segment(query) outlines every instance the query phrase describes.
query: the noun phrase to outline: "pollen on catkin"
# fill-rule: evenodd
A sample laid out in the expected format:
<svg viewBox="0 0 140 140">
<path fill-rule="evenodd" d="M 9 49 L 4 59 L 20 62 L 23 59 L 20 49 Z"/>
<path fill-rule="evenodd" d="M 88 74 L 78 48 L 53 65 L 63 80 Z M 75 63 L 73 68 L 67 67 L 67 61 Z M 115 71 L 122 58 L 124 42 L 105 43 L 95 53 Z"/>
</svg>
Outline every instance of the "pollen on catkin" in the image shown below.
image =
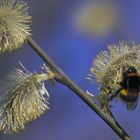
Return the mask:
<svg viewBox="0 0 140 140">
<path fill-rule="evenodd" d="M 31 16 L 29 16 L 27 10 L 28 8 L 26 3 L 22 1 L 12 0 L 1 0 L 0 3 L 0 53 L 6 52 L 10 52 L 17 49 L 21 47 L 26 40 L 27 38 L 30 34 L 30 28 L 31 20 Z"/>
<path fill-rule="evenodd" d="M 42 115 L 45 111 L 49 109 L 48 104 L 48 99 L 49 95 L 45 87 L 44 82 L 44 81 L 48 79 L 48 75 L 44 73 L 40 74 L 35 74 L 27 72 L 23 72 L 22 70 L 16 69 L 16 70 L 8 74 L 8 76 L 3 80 L 5 86 L 2 86 L 0 90 L 3 94 L 0 98 L 0 131 L 11 134 L 19 131 L 25 128 L 25 125 L 35 119 Z M 44 97 L 46 94 L 46 98 Z"/>
<path fill-rule="evenodd" d="M 117 88 L 119 88 L 119 84 L 117 84 L 121 81 L 122 77 L 122 72 L 130 66 L 134 66 L 137 70 L 139 74 L 140 72 L 140 45 L 134 44 L 136 43 L 129 44 L 126 42 L 124 41 L 122 41 L 117 44 L 115 44 L 109 45 L 107 50 L 105 51 L 103 51 L 97 55 L 93 62 L 93 64 L 91 68 L 90 69 L 90 78 L 95 79 L 100 86 L 100 93 L 99 97 L 100 101 L 100 104 L 103 105 L 108 103 L 107 99 L 107 95 L 108 96 L 114 93 Z"/>
</svg>

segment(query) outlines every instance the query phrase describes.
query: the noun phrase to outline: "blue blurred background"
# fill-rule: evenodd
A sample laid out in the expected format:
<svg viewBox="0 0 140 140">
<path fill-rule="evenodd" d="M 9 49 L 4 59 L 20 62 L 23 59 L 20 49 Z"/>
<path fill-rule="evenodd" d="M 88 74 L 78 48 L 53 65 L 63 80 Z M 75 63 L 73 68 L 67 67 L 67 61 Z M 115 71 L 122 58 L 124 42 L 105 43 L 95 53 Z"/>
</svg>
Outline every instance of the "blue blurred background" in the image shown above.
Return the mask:
<svg viewBox="0 0 140 140">
<path fill-rule="evenodd" d="M 32 35 L 33 37 L 47 54 L 68 74 L 70 78 L 86 91 L 87 90 L 98 95 L 98 86 L 90 83 L 89 81 L 84 78 L 88 76 L 90 65 L 91 67 L 94 57 L 102 50 L 106 49 L 106 46 L 113 43 L 117 43 L 121 40 L 140 42 L 140 16 L 139 12 L 140 6 L 140 1 L 136 0 L 133 1 L 123 0 L 114 1 L 110 0 L 94 0 L 90 1 L 86 0 L 40 0 L 42 1 L 34 0 L 27 1 L 29 7 L 29 11 L 33 18 L 32 29 Z M 119 140 L 115 133 L 82 101 L 68 89 L 57 82 L 54 88 L 50 83 L 46 83 L 46 86 L 50 94 L 50 107 L 51 109 L 38 119 L 27 125 L 25 130 L 15 135 L 6 135 L 0 134 L 0 140 L 41 140 L 100 140 L 104 139 L 113 140 Z M 25 67 L 30 71 L 40 71 L 40 67 L 43 62 L 27 44 L 24 47 L 10 54 L 2 54 L 0 57 L 0 79 L 7 73 L 15 68 L 15 67 L 20 68 L 18 61 L 20 60 Z M 120 123 L 135 140 L 139 140 L 140 136 L 139 115 L 140 117 L 140 103 L 134 112 L 128 112 L 123 104 L 119 102 L 113 102 L 113 107 L 112 111 Z"/>
</svg>

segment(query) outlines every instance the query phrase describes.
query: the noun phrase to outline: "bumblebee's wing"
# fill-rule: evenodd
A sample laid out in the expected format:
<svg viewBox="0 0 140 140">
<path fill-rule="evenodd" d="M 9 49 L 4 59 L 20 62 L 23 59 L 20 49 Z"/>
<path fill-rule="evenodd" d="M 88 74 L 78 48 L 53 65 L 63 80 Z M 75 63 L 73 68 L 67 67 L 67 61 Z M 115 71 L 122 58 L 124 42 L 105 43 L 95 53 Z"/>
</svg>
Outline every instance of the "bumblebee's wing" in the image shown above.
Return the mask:
<svg viewBox="0 0 140 140">
<path fill-rule="evenodd" d="M 136 101 L 132 101 L 126 102 L 127 111 L 128 110 L 133 111 L 136 107 L 138 103 L 138 98 Z"/>
</svg>

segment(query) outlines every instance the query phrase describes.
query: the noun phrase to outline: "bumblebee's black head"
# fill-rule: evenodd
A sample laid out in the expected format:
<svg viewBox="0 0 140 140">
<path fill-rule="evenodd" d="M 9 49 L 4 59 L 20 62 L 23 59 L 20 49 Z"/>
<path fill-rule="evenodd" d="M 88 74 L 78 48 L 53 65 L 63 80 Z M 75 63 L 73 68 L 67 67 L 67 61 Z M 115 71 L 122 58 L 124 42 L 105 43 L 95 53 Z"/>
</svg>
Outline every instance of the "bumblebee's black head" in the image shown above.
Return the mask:
<svg viewBox="0 0 140 140">
<path fill-rule="evenodd" d="M 135 67 L 131 66 L 130 66 L 126 69 L 125 67 L 123 70 L 122 76 L 125 77 L 129 75 L 135 75 L 135 77 L 138 73 Z"/>
<path fill-rule="evenodd" d="M 120 83 L 121 86 L 123 86 L 123 88 L 127 88 L 130 87 L 128 88 L 133 87 L 134 88 L 135 86 L 138 90 L 138 87 L 140 87 L 140 77 L 135 67 L 131 66 L 129 66 L 126 70 L 126 67 L 122 74 L 122 81 Z"/>
<path fill-rule="evenodd" d="M 137 71 L 135 67 L 131 66 L 125 71 L 126 74 L 131 73 L 137 73 Z"/>
</svg>

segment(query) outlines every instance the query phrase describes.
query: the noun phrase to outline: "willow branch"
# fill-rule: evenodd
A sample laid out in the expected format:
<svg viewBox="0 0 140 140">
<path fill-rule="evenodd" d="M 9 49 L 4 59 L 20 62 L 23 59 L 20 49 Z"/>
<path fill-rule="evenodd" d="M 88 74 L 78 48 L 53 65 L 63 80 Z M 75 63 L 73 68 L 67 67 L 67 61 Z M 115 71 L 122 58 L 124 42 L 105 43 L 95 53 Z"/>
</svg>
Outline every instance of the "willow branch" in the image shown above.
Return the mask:
<svg viewBox="0 0 140 140">
<path fill-rule="evenodd" d="M 110 126 L 115 133 L 123 140 L 131 140 L 130 136 L 122 129 L 124 128 L 118 126 L 113 118 L 108 114 L 103 112 L 89 97 L 84 91 L 71 80 L 49 57 L 39 46 L 30 36 L 27 40 L 28 43 L 33 50 L 42 58 L 49 67 L 55 74 L 55 80 L 62 84 L 66 86 L 70 89 L 88 105 L 99 117 L 105 121 L 108 126 Z"/>
</svg>

